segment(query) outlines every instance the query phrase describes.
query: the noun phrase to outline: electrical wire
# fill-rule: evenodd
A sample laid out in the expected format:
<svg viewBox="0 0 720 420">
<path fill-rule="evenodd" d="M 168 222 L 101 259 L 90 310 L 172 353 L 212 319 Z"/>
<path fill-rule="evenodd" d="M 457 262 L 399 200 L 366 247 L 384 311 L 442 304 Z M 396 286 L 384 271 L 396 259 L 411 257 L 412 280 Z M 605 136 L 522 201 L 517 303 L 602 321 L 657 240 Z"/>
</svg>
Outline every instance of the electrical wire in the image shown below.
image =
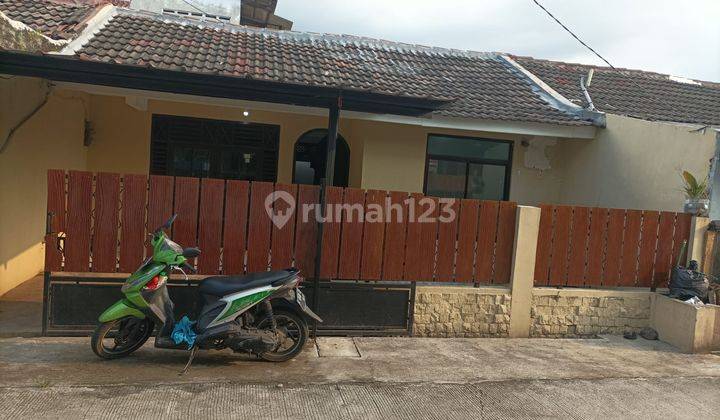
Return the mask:
<svg viewBox="0 0 720 420">
<path fill-rule="evenodd" d="M 581 39 L 576 35 L 557 18 L 541 4 L 540 4 L 538 0 L 531 0 L 554 20 L 566 31 L 581 44 L 593 53 L 603 61 L 610 67 L 615 70 L 617 70 L 611 63 Z"/>
<path fill-rule="evenodd" d="M 186 0 L 182 0 L 182 1 L 198 11 L 204 14 L 208 14 L 206 12 L 199 7 L 190 2 L 191 1 Z"/>
<path fill-rule="evenodd" d="M 628 80 L 643 94 L 657 102 L 657 104 L 662 105 L 662 107 L 666 107 L 667 103 L 656 96 L 648 93 L 645 89 L 632 78 L 615 67 L 609 61 L 581 39 L 571 30 L 565 25 L 547 9 L 537 0 L 531 0 L 575 39 L 582 45 L 603 61 L 605 63 L 612 69 Z M 698 121 L 697 119 L 691 118 L 689 114 L 683 113 L 683 116 L 687 118 L 687 123 L 694 124 L 703 124 L 701 123 L 691 121 Z"/>
</svg>

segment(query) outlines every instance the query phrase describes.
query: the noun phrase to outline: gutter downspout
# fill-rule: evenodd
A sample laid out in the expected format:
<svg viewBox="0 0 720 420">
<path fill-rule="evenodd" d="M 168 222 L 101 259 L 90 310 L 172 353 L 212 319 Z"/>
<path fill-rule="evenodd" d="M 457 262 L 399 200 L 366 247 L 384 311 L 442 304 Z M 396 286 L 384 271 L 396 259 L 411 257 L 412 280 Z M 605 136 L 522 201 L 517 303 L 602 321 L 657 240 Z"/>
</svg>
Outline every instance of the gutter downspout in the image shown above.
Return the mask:
<svg viewBox="0 0 720 420">
<path fill-rule="evenodd" d="M 597 111 L 594 105 L 591 97 L 587 88 L 590 86 L 594 72 L 594 69 L 591 68 L 588 72 L 587 79 L 587 83 L 584 76 L 581 76 L 580 81 L 580 87 L 585 97 L 588 104 L 588 109 L 591 111 Z"/>
</svg>

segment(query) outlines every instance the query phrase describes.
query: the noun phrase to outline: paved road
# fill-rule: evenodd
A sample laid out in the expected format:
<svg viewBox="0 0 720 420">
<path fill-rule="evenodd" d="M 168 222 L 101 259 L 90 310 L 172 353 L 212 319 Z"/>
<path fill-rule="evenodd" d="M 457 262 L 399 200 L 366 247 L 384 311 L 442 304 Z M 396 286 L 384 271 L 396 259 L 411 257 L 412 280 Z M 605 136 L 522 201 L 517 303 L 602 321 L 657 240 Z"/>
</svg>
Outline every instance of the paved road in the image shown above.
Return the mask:
<svg viewBox="0 0 720 420">
<path fill-rule="evenodd" d="M 717 418 L 720 405 L 720 377 L 705 378 L 678 378 L 524 381 L 485 382 L 472 384 L 400 383 L 279 385 L 223 383 L 81 387 L 28 387 L 0 389 L 0 418 L 76 418 L 141 419 L 178 418 L 369 419 L 459 419 L 556 417 L 589 418 Z"/>
<path fill-rule="evenodd" d="M 279 365 L 225 352 L 201 352 L 187 375 L 177 376 L 187 357 L 187 352 L 156 350 L 150 344 L 124 360 L 101 361 L 90 350 L 87 338 L 0 338 L 0 418 L 229 418 L 399 418 L 410 419 L 579 417 L 584 418 L 720 418 L 720 355 L 686 355 L 661 342 L 610 337 L 596 340 L 500 339 L 319 338 L 316 346 L 309 345 L 298 358 Z"/>
<path fill-rule="evenodd" d="M 105 385 L 180 382 L 320 383 L 385 382 L 444 382 L 467 383 L 513 380 L 635 378 L 690 376 L 720 376 L 720 356 L 682 354 L 663 342 L 639 339 L 631 341 L 612 335 L 606 339 L 451 339 L 399 338 L 365 338 L 343 339 L 358 349 L 360 357 L 336 357 L 344 353 L 322 352 L 310 344 L 296 359 L 277 365 L 227 351 L 201 351 L 188 374 L 179 378 L 177 374 L 187 360 L 188 352 L 154 349 L 150 343 L 127 358 L 108 361 L 99 359 L 91 351 L 88 338 L 22 338 L 0 339 L 0 386 L 34 385 L 40 381 L 55 385 Z M 328 338 L 319 338 L 319 347 L 327 347 Z"/>
</svg>

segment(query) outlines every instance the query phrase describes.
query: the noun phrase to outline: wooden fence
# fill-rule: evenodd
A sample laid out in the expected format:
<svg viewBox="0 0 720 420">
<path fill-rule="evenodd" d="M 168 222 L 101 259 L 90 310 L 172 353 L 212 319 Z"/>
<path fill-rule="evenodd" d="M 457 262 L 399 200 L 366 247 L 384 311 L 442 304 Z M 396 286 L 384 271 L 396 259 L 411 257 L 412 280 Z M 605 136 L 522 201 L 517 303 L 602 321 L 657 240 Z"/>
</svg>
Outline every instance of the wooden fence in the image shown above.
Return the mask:
<svg viewBox="0 0 720 420">
<path fill-rule="evenodd" d="M 172 231 L 172 239 L 185 247 L 196 246 L 203 251 L 196 262 L 200 274 L 237 274 L 296 266 L 309 277 L 314 276 L 318 225 L 313 215 L 305 222 L 302 212 L 303 205 L 317 203 L 319 199 L 319 186 L 291 185 L 241 181 L 72 171 L 50 170 L 48 174 L 48 207 L 51 234 L 47 238 L 45 271 L 90 272 L 109 273 L 134 271 L 148 253 L 147 234 L 175 213 L 179 214 Z M 320 277 L 324 279 L 439 281 L 482 283 L 509 283 L 516 215 L 516 203 L 458 199 L 450 205 L 457 215 L 451 222 L 418 223 L 395 217 L 382 223 L 349 220 L 346 216 L 324 223 Z M 386 203 L 398 206 L 407 214 L 411 204 L 416 215 L 425 211 L 420 194 L 332 187 L 327 189 L 327 203 L 357 205 L 367 210 L 370 205 Z M 266 211 L 266 197 L 283 190 L 295 199 L 296 209 L 288 222 L 281 227 L 276 226 Z M 284 200 L 275 200 L 272 218 L 290 207 Z M 62 251 L 55 246 L 60 231 L 65 237 Z M 436 206 L 434 215 L 438 215 L 440 206 Z"/>
<path fill-rule="evenodd" d="M 682 213 L 616 209 L 542 205 L 535 270 L 535 286 L 627 286 L 648 287 L 655 285 L 662 287 L 668 280 L 671 267 L 678 262 L 678 257 L 683 241 L 689 240 L 691 215 Z"/>
</svg>

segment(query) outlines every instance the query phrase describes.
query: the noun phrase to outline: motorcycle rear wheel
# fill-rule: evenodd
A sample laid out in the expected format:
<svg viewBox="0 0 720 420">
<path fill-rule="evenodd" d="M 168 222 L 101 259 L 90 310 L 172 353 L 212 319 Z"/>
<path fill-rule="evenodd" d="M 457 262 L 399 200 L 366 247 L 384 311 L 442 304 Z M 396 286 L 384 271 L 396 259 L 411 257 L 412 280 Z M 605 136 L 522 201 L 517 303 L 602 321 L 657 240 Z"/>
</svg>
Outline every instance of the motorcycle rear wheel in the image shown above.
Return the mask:
<svg viewBox="0 0 720 420">
<path fill-rule="evenodd" d="M 104 359 L 114 359 L 127 356 L 142 346 L 152 334 L 154 327 L 154 322 L 147 318 L 143 319 L 133 318 L 125 318 L 99 324 L 92 335 L 91 342 L 91 346 L 94 353 L 98 356 Z"/>
<path fill-rule="evenodd" d="M 264 360 L 272 362 L 283 362 L 291 359 L 297 356 L 302 350 L 309 335 L 308 326 L 306 320 L 301 316 L 293 312 L 280 309 L 274 311 L 274 317 L 277 324 L 277 329 L 281 332 L 280 336 L 282 340 L 275 349 L 258 355 Z M 267 318 L 260 323 L 259 328 L 269 328 L 271 324 L 270 319 Z"/>
</svg>

